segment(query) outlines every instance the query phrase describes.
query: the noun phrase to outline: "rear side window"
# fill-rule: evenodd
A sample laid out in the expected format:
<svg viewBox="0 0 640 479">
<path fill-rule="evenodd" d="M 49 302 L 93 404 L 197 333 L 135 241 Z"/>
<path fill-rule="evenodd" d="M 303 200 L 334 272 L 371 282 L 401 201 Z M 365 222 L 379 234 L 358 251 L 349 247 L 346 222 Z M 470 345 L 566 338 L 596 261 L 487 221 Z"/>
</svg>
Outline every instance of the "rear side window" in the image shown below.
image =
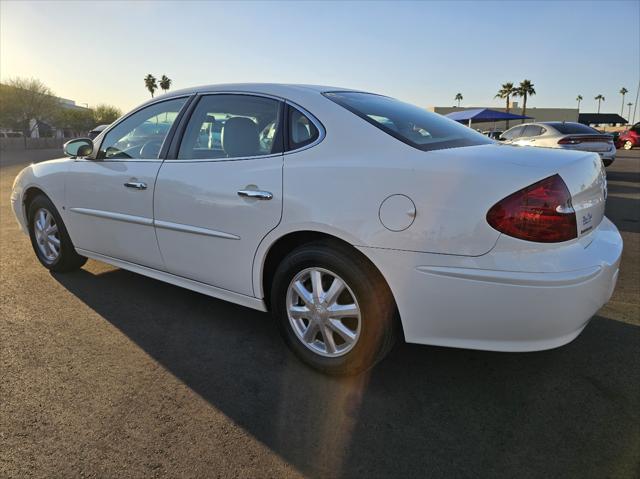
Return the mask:
<svg viewBox="0 0 640 479">
<path fill-rule="evenodd" d="M 325 96 L 395 138 L 409 145 L 421 150 L 425 151 L 493 143 L 487 137 L 469 128 L 435 113 L 430 112 L 425 109 L 387 97 L 368 93 L 356 92 L 326 92 Z"/>
<path fill-rule="evenodd" d="M 307 116 L 292 106 L 288 106 L 288 130 L 289 134 L 288 139 L 288 150 L 294 150 L 303 147 L 316 141 L 319 137 L 320 133 L 314 122 L 310 120 Z"/>
<path fill-rule="evenodd" d="M 558 123 L 552 125 L 556 130 L 562 134 L 599 134 L 600 132 L 588 126 L 578 123 L 566 122 L 568 123 Z"/>
<path fill-rule="evenodd" d="M 180 145 L 177 159 L 217 159 L 240 158 L 268 155 L 282 152 L 280 131 L 281 103 L 275 99 L 243 94 L 217 94 L 202 97 L 191 116 Z"/>
</svg>

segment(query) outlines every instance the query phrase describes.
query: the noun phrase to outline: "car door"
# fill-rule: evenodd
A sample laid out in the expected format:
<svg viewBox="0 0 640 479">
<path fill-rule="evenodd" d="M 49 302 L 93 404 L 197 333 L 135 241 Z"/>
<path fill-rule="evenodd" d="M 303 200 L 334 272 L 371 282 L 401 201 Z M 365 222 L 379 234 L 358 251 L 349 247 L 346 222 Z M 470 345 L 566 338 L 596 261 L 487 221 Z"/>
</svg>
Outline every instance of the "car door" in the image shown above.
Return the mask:
<svg viewBox="0 0 640 479">
<path fill-rule="evenodd" d="M 160 152 L 172 126 L 187 98 L 183 97 L 156 103 L 138 110 L 108 130 L 98 144 L 92 158 L 78 158 L 71 164 L 65 183 L 66 194 L 67 226 L 74 244 L 77 248 L 157 269 L 164 269 L 157 242 L 153 222 L 153 205 L 154 185 L 161 163 Z"/>
<path fill-rule="evenodd" d="M 156 233 L 167 271 L 177 275 L 245 295 L 253 296 L 252 271 L 254 255 L 260 242 L 280 221 L 282 208 L 282 127 L 283 103 L 278 99 L 257 95 L 224 93 L 205 95 L 198 98 L 190 116 L 179 129 L 181 136 L 176 138 L 169 156 L 160 169 L 157 180 L 154 205 Z"/>
</svg>

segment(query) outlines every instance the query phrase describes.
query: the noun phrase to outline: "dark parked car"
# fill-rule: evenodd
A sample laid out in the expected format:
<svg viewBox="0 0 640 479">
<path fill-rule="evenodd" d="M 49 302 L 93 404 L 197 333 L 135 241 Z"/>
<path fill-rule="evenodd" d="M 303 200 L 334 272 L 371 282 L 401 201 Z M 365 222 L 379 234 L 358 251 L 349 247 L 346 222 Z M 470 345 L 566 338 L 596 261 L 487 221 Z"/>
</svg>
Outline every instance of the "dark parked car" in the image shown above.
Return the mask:
<svg viewBox="0 0 640 479">
<path fill-rule="evenodd" d="M 488 131 L 483 131 L 482 134 L 492 139 L 497 140 L 499 139 L 503 132 L 502 130 L 486 130 Z"/>
</svg>

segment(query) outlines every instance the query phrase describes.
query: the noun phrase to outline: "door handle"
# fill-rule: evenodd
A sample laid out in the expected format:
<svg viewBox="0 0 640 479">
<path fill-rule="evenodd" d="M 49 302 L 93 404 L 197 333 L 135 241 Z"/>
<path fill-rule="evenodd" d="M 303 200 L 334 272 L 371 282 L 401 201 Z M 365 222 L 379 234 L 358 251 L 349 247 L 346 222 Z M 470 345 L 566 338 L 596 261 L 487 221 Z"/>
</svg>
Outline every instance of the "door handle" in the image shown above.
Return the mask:
<svg viewBox="0 0 640 479">
<path fill-rule="evenodd" d="M 253 190 L 241 190 L 236 193 L 242 197 L 253 198 L 261 200 L 270 200 L 273 198 L 273 194 L 267 191 Z"/>
<path fill-rule="evenodd" d="M 129 182 L 124 183 L 124 187 L 133 188 L 139 190 L 143 190 L 147 189 L 147 184 L 143 182 L 131 181 Z"/>
</svg>

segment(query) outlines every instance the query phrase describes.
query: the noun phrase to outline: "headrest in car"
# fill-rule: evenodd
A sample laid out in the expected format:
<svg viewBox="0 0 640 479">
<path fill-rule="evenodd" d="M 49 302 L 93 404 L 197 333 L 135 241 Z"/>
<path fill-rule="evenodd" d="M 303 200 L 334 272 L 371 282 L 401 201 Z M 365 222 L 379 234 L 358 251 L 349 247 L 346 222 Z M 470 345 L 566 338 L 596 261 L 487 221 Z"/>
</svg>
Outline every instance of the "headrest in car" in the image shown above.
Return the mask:
<svg viewBox="0 0 640 479">
<path fill-rule="evenodd" d="M 248 118 L 242 117 L 234 117 L 227 120 L 226 121 L 222 130 L 221 137 L 222 147 L 228 157 L 236 157 L 253 156 L 259 154 L 259 135 L 258 128 L 255 122 Z"/>
</svg>

